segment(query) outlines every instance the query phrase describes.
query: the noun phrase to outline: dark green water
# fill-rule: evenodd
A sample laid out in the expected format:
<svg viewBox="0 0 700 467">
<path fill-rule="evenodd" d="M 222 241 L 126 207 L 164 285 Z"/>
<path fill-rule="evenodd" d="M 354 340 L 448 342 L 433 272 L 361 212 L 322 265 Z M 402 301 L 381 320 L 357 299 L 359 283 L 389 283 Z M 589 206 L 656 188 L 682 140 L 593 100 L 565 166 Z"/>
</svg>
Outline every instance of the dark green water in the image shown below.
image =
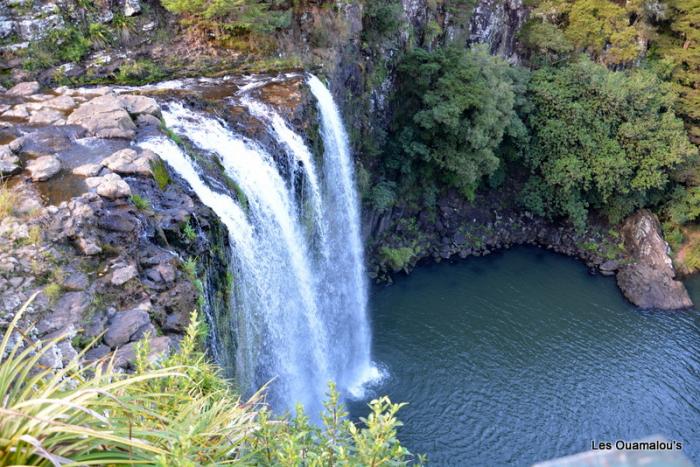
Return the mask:
<svg viewBox="0 0 700 467">
<path fill-rule="evenodd" d="M 617 289 L 613 279 L 589 275 L 585 267 L 576 261 L 536 249 L 522 248 L 484 258 L 420 268 L 409 277 L 400 277 L 393 286 L 374 289 L 372 302 L 374 358 L 388 375 L 368 396 L 387 393 L 393 400 L 411 403 L 399 413 L 406 426 L 400 430 L 400 438 L 411 451 L 427 454 L 432 465 L 524 465 L 589 449 L 591 440 L 635 439 L 657 434 L 684 442 L 684 453 L 700 466 L 700 312 L 641 312 L 627 303 Z M 700 278 L 688 283 L 696 303 L 700 303 Z M 352 414 L 366 414 L 365 401 L 351 404 Z"/>
</svg>

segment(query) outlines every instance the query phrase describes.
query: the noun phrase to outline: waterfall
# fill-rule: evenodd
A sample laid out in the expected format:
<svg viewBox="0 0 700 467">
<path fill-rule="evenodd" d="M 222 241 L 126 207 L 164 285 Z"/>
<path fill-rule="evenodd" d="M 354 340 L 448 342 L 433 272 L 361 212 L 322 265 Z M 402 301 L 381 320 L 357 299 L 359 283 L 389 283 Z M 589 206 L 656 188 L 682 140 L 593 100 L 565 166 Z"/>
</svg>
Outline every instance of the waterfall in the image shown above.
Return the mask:
<svg viewBox="0 0 700 467">
<path fill-rule="evenodd" d="M 163 137 L 153 138 L 141 144 L 160 155 L 192 188 L 204 203 L 214 210 L 228 228 L 233 260 L 231 267 L 235 282 L 234 313 L 235 329 L 216 332 L 233 332 L 237 341 L 236 374 L 241 387 L 252 392 L 269 381 L 268 399 L 277 411 L 293 410 L 296 403 L 302 403 L 314 419 L 318 418 L 329 380 L 335 381 L 343 394 L 357 395 L 365 381 L 378 375 L 370 359 L 370 338 L 367 313 L 367 289 L 360 232 L 358 199 L 355 191 L 352 162 L 346 135 L 340 116 L 330 93 L 317 78 L 311 77 L 308 84 L 317 100 L 324 151 L 320 170 L 301 136 L 294 132 L 281 116 L 268 106 L 244 96 L 244 102 L 252 115 L 263 122 L 284 151 L 292 170 L 283 170 L 279 154 L 274 157 L 258 143 L 235 133 L 223 120 L 190 110 L 177 102 L 164 105 L 163 117 L 168 127 L 190 141 L 199 151 L 217 158 L 224 170 L 231 193 L 213 187 L 220 185 L 204 176 L 195 162 L 171 141 Z M 294 178 L 301 173 L 304 188 L 300 197 L 296 192 Z M 236 200 L 238 191 L 244 193 L 245 201 Z"/>
</svg>

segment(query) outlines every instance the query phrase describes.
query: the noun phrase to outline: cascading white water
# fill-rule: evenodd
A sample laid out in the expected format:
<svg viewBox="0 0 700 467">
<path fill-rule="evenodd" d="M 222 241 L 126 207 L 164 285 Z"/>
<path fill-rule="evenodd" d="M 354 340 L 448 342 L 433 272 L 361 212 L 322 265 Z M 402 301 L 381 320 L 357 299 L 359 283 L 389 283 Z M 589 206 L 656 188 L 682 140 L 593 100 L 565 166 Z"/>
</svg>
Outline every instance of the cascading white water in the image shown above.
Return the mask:
<svg viewBox="0 0 700 467">
<path fill-rule="evenodd" d="M 377 375 L 370 362 L 370 339 L 367 318 L 367 291 L 364 275 L 358 209 L 349 150 L 341 119 L 330 94 L 317 78 L 311 77 L 308 83 L 318 102 L 324 146 L 323 177 L 318 176 L 312 154 L 301 139 L 273 109 L 251 100 L 246 101 L 251 113 L 266 122 L 272 134 L 302 171 L 308 195 L 297 198 L 293 181 L 285 177 L 276 160 L 258 144 L 232 132 L 222 120 L 188 110 L 180 104 L 170 104 L 162 111 L 167 126 L 187 138 L 199 149 L 219 157 L 227 175 L 245 195 L 246 203 L 236 202 L 232 196 L 215 192 L 199 174 L 196 167 L 177 145 L 161 137 L 142 144 L 157 153 L 190 184 L 201 200 L 216 212 L 228 228 L 232 246 L 233 268 L 236 285 L 236 336 L 238 343 L 237 374 L 240 385 L 252 391 L 271 380 L 268 400 L 279 410 L 292 410 L 297 403 L 303 404 L 315 419 L 318 415 L 329 381 L 334 380 L 342 391 L 356 394 L 363 382 Z M 305 218 L 310 216 L 316 229 L 305 228 Z"/>
<path fill-rule="evenodd" d="M 308 81 L 311 92 L 317 100 L 324 150 L 324 209 L 331 214 L 326 219 L 330 244 L 341 247 L 334 249 L 334 255 L 326 269 L 326 280 L 328 295 L 332 299 L 328 306 L 334 313 L 328 318 L 333 321 L 334 341 L 349 357 L 336 362 L 341 367 L 339 383 L 356 395 L 360 395 L 364 383 L 379 376 L 370 359 L 370 334 L 367 312 L 368 295 L 364 263 L 364 252 L 361 237 L 359 202 L 356 191 L 353 166 L 348 139 L 341 116 L 330 91 L 318 78 L 312 75 Z M 351 331 L 345 329 L 348 323 L 356 328 Z"/>
</svg>

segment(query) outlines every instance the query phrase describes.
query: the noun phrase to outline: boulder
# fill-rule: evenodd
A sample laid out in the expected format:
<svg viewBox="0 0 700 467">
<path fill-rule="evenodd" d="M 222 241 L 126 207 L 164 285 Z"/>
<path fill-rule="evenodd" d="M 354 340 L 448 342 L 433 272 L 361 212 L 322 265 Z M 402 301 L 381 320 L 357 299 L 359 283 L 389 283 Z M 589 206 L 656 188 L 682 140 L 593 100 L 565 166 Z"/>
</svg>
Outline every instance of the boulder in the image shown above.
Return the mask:
<svg viewBox="0 0 700 467">
<path fill-rule="evenodd" d="M 19 83 L 10 89 L 6 93 L 7 95 L 16 96 L 28 96 L 37 93 L 40 89 L 39 83 L 35 81 L 25 82 Z"/>
<path fill-rule="evenodd" d="M 48 125 L 55 124 L 61 124 L 65 122 L 63 113 L 53 109 L 43 109 L 32 113 L 31 117 L 29 119 L 29 123 L 34 124 Z"/>
<path fill-rule="evenodd" d="M 11 175 L 21 172 L 20 162 L 19 158 L 15 155 L 11 151 L 8 146 L 0 146 L 0 177 Z"/>
<path fill-rule="evenodd" d="M 130 139 L 135 137 L 136 127 L 125 107 L 117 96 L 110 94 L 106 94 L 94 98 L 87 102 L 81 105 L 69 115 L 67 123 L 79 125 L 86 129 L 90 135 L 105 138 L 125 138 Z"/>
<path fill-rule="evenodd" d="M 29 172 L 33 181 L 46 181 L 58 173 L 61 169 L 61 164 L 59 159 L 54 156 L 43 156 L 29 161 L 28 162 L 26 167 Z"/>
<path fill-rule="evenodd" d="M 10 110 L 7 110 L 1 114 L 2 116 L 8 118 L 15 118 L 24 119 L 29 118 L 29 112 L 26 105 L 22 104 L 13 106 Z"/>
<path fill-rule="evenodd" d="M 124 0 L 124 15 L 128 17 L 135 15 L 141 12 L 141 5 L 139 0 Z"/>
<path fill-rule="evenodd" d="M 128 113 L 135 116 L 146 115 L 150 115 L 156 117 L 160 117 L 161 113 L 160 107 L 155 99 L 149 97 L 138 95 L 120 95 L 118 98 L 121 103 Z"/>
<path fill-rule="evenodd" d="M 151 162 L 156 155 L 150 151 L 142 151 L 138 152 L 131 148 L 127 148 L 116 152 L 102 161 L 102 165 L 108 168 L 115 173 L 127 175 L 136 175 L 151 176 Z"/>
<path fill-rule="evenodd" d="M 70 96 L 66 95 L 61 95 L 48 100 L 43 103 L 44 106 L 49 108 L 61 111 L 67 111 L 73 109 L 77 104 L 74 98 Z"/>
<path fill-rule="evenodd" d="M 88 294 L 84 292 L 69 292 L 62 295 L 46 316 L 38 322 L 37 327 L 38 332 L 42 335 L 71 327 L 80 328 L 84 313 L 87 311 L 90 305 L 90 298 Z"/>
<path fill-rule="evenodd" d="M 72 172 L 73 174 L 85 177 L 97 177 L 102 169 L 102 165 L 98 164 L 84 164 L 73 169 Z"/>
<path fill-rule="evenodd" d="M 129 265 L 124 267 L 119 268 L 113 271 L 111 279 L 111 283 L 116 286 L 120 286 L 124 284 L 138 275 L 138 271 L 134 265 Z"/>
<path fill-rule="evenodd" d="M 672 310 L 689 308 L 693 306 L 686 289 L 682 282 L 675 280 L 675 271 L 669 253 L 669 247 L 663 238 L 660 224 L 656 216 L 647 210 L 640 210 L 625 221 L 621 231 L 625 247 L 631 261 L 620 268 L 617 274 L 617 281 L 620 288 L 629 301 L 641 308 L 652 309 Z"/>
<path fill-rule="evenodd" d="M 97 194 L 105 198 L 111 199 L 115 199 L 131 196 L 131 190 L 128 184 L 117 174 L 108 174 L 101 177 L 91 177 L 86 179 L 85 181 L 88 187 L 96 190 Z"/>
<path fill-rule="evenodd" d="M 146 311 L 139 308 L 116 313 L 111 320 L 104 337 L 104 342 L 112 348 L 128 343 L 133 335 L 137 333 L 139 329 L 150 324 L 150 318 Z"/>
<path fill-rule="evenodd" d="M 170 353 L 172 346 L 170 338 L 166 336 L 159 337 L 151 337 L 149 340 L 149 346 L 148 359 L 150 362 L 154 362 L 166 356 Z M 114 361 L 115 366 L 119 368 L 129 368 L 133 367 L 136 360 L 136 347 L 139 343 L 135 342 L 127 345 L 117 350 L 115 354 Z"/>
</svg>

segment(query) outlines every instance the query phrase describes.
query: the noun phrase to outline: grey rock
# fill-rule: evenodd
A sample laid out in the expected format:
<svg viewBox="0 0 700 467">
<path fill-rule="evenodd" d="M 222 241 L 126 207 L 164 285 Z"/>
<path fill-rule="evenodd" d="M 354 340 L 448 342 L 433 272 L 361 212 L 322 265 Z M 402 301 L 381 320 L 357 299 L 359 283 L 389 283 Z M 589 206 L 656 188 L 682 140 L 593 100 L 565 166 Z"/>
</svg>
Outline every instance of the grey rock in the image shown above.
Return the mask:
<svg viewBox="0 0 700 467">
<path fill-rule="evenodd" d="M 25 104 L 14 105 L 10 110 L 8 110 L 2 113 L 2 116 L 8 118 L 14 118 L 25 119 L 29 118 L 29 110 Z"/>
<path fill-rule="evenodd" d="M 152 115 L 145 114 L 137 116 L 136 122 L 139 127 L 160 127 L 161 122 L 158 118 Z"/>
<path fill-rule="evenodd" d="M 56 110 L 52 109 L 42 109 L 44 110 L 39 110 L 33 113 L 29 119 L 29 123 L 36 124 L 50 125 L 53 124 L 62 124 L 65 120 L 64 114 Z"/>
<path fill-rule="evenodd" d="M 135 175 L 150 176 L 152 172 L 150 167 L 152 161 L 156 156 L 150 151 L 142 151 L 138 152 L 130 148 L 126 148 L 116 152 L 102 161 L 102 165 L 119 174 L 128 175 Z"/>
<path fill-rule="evenodd" d="M 61 111 L 67 111 L 73 109 L 77 104 L 74 98 L 70 96 L 66 95 L 62 95 L 50 99 L 44 102 L 43 106 L 53 109 Z"/>
<path fill-rule="evenodd" d="M 79 328 L 85 312 L 89 308 L 90 298 L 88 294 L 84 292 L 68 292 L 61 296 L 52 309 L 37 325 L 37 329 L 40 334 L 44 334 L 57 331 L 72 325 L 75 328 Z"/>
<path fill-rule="evenodd" d="M 28 96 L 32 94 L 39 92 L 40 88 L 39 82 L 34 81 L 29 82 L 25 82 L 19 83 L 11 88 L 6 92 L 7 95 L 16 96 Z"/>
<path fill-rule="evenodd" d="M 0 176 L 6 176 L 15 174 L 21 172 L 20 162 L 19 158 L 11 152 L 8 146 L 0 146 Z"/>
<path fill-rule="evenodd" d="M 73 174 L 85 177 L 97 177 L 102 169 L 102 165 L 98 164 L 84 164 L 73 169 L 72 172 Z"/>
<path fill-rule="evenodd" d="M 108 174 L 101 177 L 91 177 L 86 179 L 85 181 L 88 187 L 95 190 L 101 196 L 110 199 L 114 199 L 131 196 L 131 190 L 128 184 L 117 174 Z"/>
<path fill-rule="evenodd" d="M 124 0 L 124 15 L 128 17 L 135 15 L 141 12 L 141 5 L 139 0 Z"/>
<path fill-rule="evenodd" d="M 161 116 L 161 111 L 160 107 L 155 99 L 149 97 L 138 95 L 130 95 L 120 95 L 118 98 L 121 103 L 128 112 L 130 114 L 135 116 L 144 115 L 149 115 L 157 117 Z"/>
<path fill-rule="evenodd" d="M 640 210 L 626 220 L 621 231 L 626 250 L 632 260 L 629 264 L 623 265 L 617 274 L 617 283 L 624 294 L 632 303 L 641 308 L 670 310 L 690 308 L 693 304 L 682 282 L 675 280 L 675 272 L 672 261 L 668 255 L 669 249 L 662 236 L 660 224 L 656 216 L 647 210 Z"/>
<path fill-rule="evenodd" d="M 107 346 L 103 344 L 99 344 L 86 352 L 84 358 L 86 362 L 92 362 L 100 359 L 104 357 L 109 354 L 111 349 Z"/>
<path fill-rule="evenodd" d="M 104 338 L 105 343 L 112 348 L 128 343 L 136 332 L 144 326 L 150 324 L 150 319 L 148 313 L 140 309 L 135 309 L 116 313 L 112 318 Z"/>
<path fill-rule="evenodd" d="M 109 213 L 100 218 L 98 222 L 99 227 L 106 230 L 116 232 L 131 232 L 135 230 L 137 226 L 137 220 L 128 214 L 120 213 Z"/>
<path fill-rule="evenodd" d="M 125 138 L 130 139 L 135 136 L 136 126 L 118 97 L 110 94 L 106 94 L 94 98 L 87 102 L 81 105 L 69 115 L 67 122 L 70 124 L 75 124 L 84 127 L 90 135 L 107 138 Z"/>
<path fill-rule="evenodd" d="M 112 285 L 119 286 L 124 284 L 138 275 L 138 271 L 134 265 L 130 265 L 125 267 L 117 269 L 113 271 L 111 281 Z"/>
<path fill-rule="evenodd" d="M 58 173 L 61 169 L 61 164 L 59 159 L 54 156 L 43 156 L 36 159 L 30 160 L 27 164 L 27 169 L 30 173 L 31 177 L 33 181 L 46 181 Z"/>
<path fill-rule="evenodd" d="M 71 274 L 63 281 L 62 285 L 65 290 L 72 291 L 82 291 L 88 288 L 89 284 L 89 280 L 85 274 L 81 272 L 76 272 Z"/>
<path fill-rule="evenodd" d="M 172 351 L 172 344 L 170 338 L 166 336 L 159 337 L 153 337 L 149 339 L 149 348 L 148 359 L 151 363 L 167 356 Z M 132 368 L 136 360 L 136 347 L 139 343 L 131 343 L 119 349 L 115 354 L 115 366 L 119 368 Z"/>
<path fill-rule="evenodd" d="M 93 239 L 81 236 L 76 239 L 76 243 L 81 253 L 86 256 L 94 256 L 99 254 L 103 251 L 99 243 L 99 242 Z"/>
</svg>

